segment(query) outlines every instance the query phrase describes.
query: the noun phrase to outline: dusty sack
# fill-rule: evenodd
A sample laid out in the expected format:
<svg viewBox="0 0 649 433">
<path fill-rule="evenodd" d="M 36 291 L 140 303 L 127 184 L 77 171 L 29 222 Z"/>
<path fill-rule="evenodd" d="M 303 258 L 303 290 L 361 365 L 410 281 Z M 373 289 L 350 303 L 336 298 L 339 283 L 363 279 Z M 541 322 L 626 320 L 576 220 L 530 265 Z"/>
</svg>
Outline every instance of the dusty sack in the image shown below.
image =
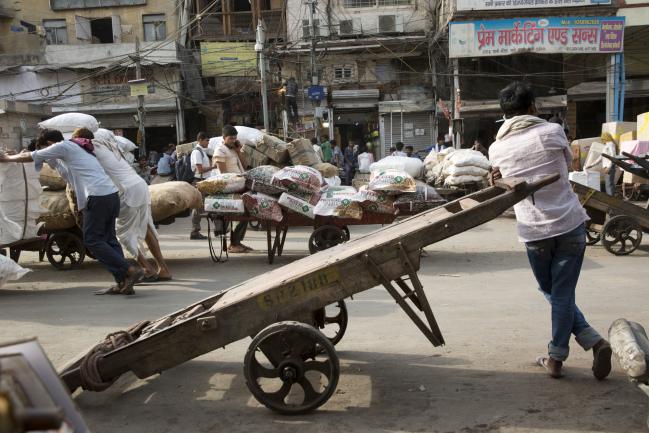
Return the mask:
<svg viewBox="0 0 649 433">
<path fill-rule="evenodd" d="M 367 186 L 369 183 L 371 179 L 371 174 L 369 173 L 364 173 L 356 172 L 356 173 L 352 181 L 352 187 L 353 185 L 356 189 L 360 189 L 363 186 Z"/>
<path fill-rule="evenodd" d="M 331 216 L 339 218 L 360 219 L 362 218 L 362 208 L 358 203 L 353 200 L 355 196 L 348 194 L 337 194 L 325 193 L 320 199 L 314 210 L 315 215 L 324 216 Z"/>
<path fill-rule="evenodd" d="M 246 180 L 246 189 L 271 195 L 279 194 L 287 190 L 283 187 L 273 186 L 272 182 L 274 174 L 281 170 L 277 167 L 269 165 L 262 165 L 243 173 L 243 176 Z"/>
<path fill-rule="evenodd" d="M 272 185 L 292 191 L 306 193 L 314 193 L 319 192 L 323 182 L 321 174 L 315 169 L 310 167 L 299 165 L 291 167 L 286 167 L 281 169 L 273 175 L 272 181 Z"/>
<path fill-rule="evenodd" d="M 9 244 L 22 239 L 32 238 L 36 236 L 38 231 L 37 219 L 41 213 L 40 202 L 41 187 L 33 164 L 9 163 L 0 164 L 0 244 Z"/>
<path fill-rule="evenodd" d="M 444 185 L 451 186 L 456 186 L 468 183 L 475 183 L 486 184 L 486 179 L 481 176 L 459 175 L 461 176 L 449 176 L 444 179 Z"/>
<path fill-rule="evenodd" d="M 445 158 L 444 163 L 448 166 L 452 165 L 459 166 L 473 166 L 482 168 L 488 171 L 491 167 L 489 160 L 480 152 L 469 149 L 460 149 L 451 153 Z"/>
<path fill-rule="evenodd" d="M 336 166 L 329 163 L 318 163 L 312 167 L 319 171 L 324 178 L 330 178 L 338 175 L 339 171 L 337 167 Z"/>
<path fill-rule="evenodd" d="M 261 140 L 256 141 L 256 153 L 260 153 L 276 163 L 283 164 L 287 163 L 289 159 L 289 152 L 287 143 L 276 137 L 266 134 L 264 134 Z"/>
<path fill-rule="evenodd" d="M 65 189 L 67 184 L 66 182 L 57 171 L 53 169 L 47 164 L 43 164 L 42 168 L 39 174 L 39 181 L 41 185 L 51 191 L 57 191 Z"/>
<path fill-rule="evenodd" d="M 261 193 L 251 193 L 249 192 L 242 195 L 244 206 L 250 215 L 261 220 L 268 220 L 277 222 L 281 222 L 283 218 L 283 214 L 277 198 Z"/>
<path fill-rule="evenodd" d="M 256 149 L 256 147 L 248 144 L 243 144 L 244 153 L 243 158 L 243 164 L 245 168 L 254 168 L 267 165 L 271 161 L 267 156 Z"/>
<path fill-rule="evenodd" d="M 82 113 L 64 113 L 41 122 L 37 125 L 42 129 L 53 129 L 58 130 L 63 133 L 73 132 L 76 128 L 86 128 L 93 132 L 97 131 L 99 128 L 99 123 L 96 118 L 90 115 Z"/>
<path fill-rule="evenodd" d="M 310 140 L 306 139 L 297 139 L 287 144 L 287 147 L 290 158 L 293 165 L 312 166 L 321 163 L 317 155 L 314 150 Z"/>
<path fill-rule="evenodd" d="M 416 192 L 416 184 L 414 178 L 404 171 L 398 170 L 384 170 L 386 171 L 373 172 L 372 179 L 368 185 L 368 189 L 374 191 L 381 191 L 390 195 L 395 195 L 410 192 Z"/>
<path fill-rule="evenodd" d="M 434 188 L 423 182 L 417 181 L 416 187 L 416 191 L 412 193 L 406 193 L 399 196 L 394 200 L 394 207 L 398 210 L 400 214 L 412 214 L 417 213 L 440 206 L 446 202 L 446 200 L 442 198 Z"/>
<path fill-rule="evenodd" d="M 238 194 L 221 194 L 219 195 L 214 195 L 206 197 L 204 203 L 204 211 L 220 214 L 245 214 L 245 209 L 242 196 Z"/>
<path fill-rule="evenodd" d="M 218 194 L 226 194 L 244 192 L 246 187 L 245 183 L 246 179 L 242 176 L 232 173 L 226 173 L 224 174 L 215 174 L 204 180 L 197 183 L 196 188 L 203 194 L 209 195 Z"/>
<path fill-rule="evenodd" d="M 76 226 L 76 220 L 70 207 L 68 197 L 65 191 L 43 191 L 40 198 L 40 203 L 45 212 L 39 217 L 38 221 L 44 223 L 44 229 L 47 231 L 71 229 Z"/>
<path fill-rule="evenodd" d="M 423 167 L 423 162 L 417 158 L 406 157 L 402 156 L 388 156 L 370 165 L 370 172 L 380 172 L 388 170 L 395 170 L 404 171 L 414 178 L 418 178 L 422 175 Z"/>
<path fill-rule="evenodd" d="M 151 197 L 151 205 L 152 215 L 154 222 L 158 222 L 179 214 L 189 209 L 199 209 L 203 207 L 203 202 L 201 193 L 193 186 L 187 182 L 175 181 L 154 185 L 150 185 L 149 189 Z"/>
<path fill-rule="evenodd" d="M 314 205 L 300 198 L 294 196 L 287 193 L 283 193 L 280 197 L 278 201 L 279 205 L 294 212 L 298 213 L 307 217 L 311 219 L 315 219 L 314 209 Z"/>
<path fill-rule="evenodd" d="M 357 193 L 354 200 L 360 204 L 361 208 L 365 211 L 382 214 L 393 214 L 397 211 L 394 207 L 394 198 L 382 192 L 376 191 L 371 191 L 365 188 L 361 188 Z"/>
</svg>

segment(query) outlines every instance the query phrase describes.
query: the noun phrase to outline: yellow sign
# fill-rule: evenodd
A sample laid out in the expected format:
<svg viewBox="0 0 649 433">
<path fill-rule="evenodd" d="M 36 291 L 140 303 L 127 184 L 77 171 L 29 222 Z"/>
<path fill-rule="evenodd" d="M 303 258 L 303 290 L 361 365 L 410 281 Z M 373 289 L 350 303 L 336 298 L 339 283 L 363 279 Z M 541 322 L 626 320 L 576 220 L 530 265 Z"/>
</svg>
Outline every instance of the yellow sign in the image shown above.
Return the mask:
<svg viewBox="0 0 649 433">
<path fill-rule="evenodd" d="M 130 91 L 131 96 L 144 96 L 148 95 L 148 85 L 145 81 L 141 83 L 134 83 L 130 84 Z"/>
<path fill-rule="evenodd" d="M 242 42 L 203 42 L 200 44 L 202 76 L 235 76 L 239 77 L 252 76 L 256 76 L 256 53 L 254 49 L 254 43 Z"/>
<path fill-rule="evenodd" d="M 319 291 L 337 286 L 340 282 L 340 277 L 337 267 L 332 267 L 321 272 L 304 277 L 294 282 L 269 291 L 257 297 L 258 303 L 262 310 L 268 310 L 285 304 L 303 302 L 308 298 L 313 296 L 317 296 Z"/>
</svg>

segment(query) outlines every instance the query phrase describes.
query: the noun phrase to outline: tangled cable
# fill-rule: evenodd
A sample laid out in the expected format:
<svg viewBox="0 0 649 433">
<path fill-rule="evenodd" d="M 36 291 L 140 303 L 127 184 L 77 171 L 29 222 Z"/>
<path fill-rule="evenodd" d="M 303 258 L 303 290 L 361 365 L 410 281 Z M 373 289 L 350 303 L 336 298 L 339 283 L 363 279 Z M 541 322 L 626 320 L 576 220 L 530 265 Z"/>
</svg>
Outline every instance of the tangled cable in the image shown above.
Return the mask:
<svg viewBox="0 0 649 433">
<path fill-rule="evenodd" d="M 149 321 L 143 321 L 136 324 L 127 330 L 118 331 L 107 335 L 105 339 L 90 350 L 81 361 L 80 366 L 80 376 L 82 388 L 86 390 L 95 391 L 102 391 L 108 388 L 118 377 L 112 378 L 108 381 L 105 381 L 100 374 L 98 366 L 99 361 L 107 354 L 134 341 L 138 338 L 142 331 L 149 323 Z"/>
</svg>

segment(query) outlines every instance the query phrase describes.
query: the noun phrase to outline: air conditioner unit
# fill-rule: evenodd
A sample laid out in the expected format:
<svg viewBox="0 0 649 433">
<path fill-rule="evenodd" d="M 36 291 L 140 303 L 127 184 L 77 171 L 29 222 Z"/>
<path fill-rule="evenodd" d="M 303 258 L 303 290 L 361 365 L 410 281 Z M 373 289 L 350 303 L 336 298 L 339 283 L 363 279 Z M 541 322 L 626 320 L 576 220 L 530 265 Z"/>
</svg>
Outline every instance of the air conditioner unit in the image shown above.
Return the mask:
<svg viewBox="0 0 649 433">
<path fill-rule="evenodd" d="M 377 28 L 379 33 L 404 33 L 404 27 L 403 16 L 397 15 L 378 15 L 378 24 Z"/>
<path fill-rule="evenodd" d="M 339 35 L 343 36 L 348 35 L 354 35 L 362 33 L 361 29 L 360 20 L 354 19 L 344 20 L 339 21 Z"/>
</svg>

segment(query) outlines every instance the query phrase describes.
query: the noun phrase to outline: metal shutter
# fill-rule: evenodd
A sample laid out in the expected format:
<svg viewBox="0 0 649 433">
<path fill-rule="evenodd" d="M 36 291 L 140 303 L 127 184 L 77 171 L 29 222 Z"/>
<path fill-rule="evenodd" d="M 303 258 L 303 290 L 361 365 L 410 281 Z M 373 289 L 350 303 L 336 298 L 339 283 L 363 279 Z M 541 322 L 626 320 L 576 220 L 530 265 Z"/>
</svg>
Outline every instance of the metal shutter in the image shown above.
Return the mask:
<svg viewBox="0 0 649 433">
<path fill-rule="evenodd" d="M 406 145 L 413 145 L 415 152 L 425 149 L 436 142 L 432 135 L 432 112 L 409 112 L 403 113 L 403 121 L 404 127 L 402 130 L 402 112 L 396 112 L 382 114 L 383 135 L 384 139 L 385 155 L 389 155 L 389 148 L 397 142 L 401 141 Z M 423 130 L 424 135 L 416 135 L 416 130 Z M 407 133 L 412 131 L 412 137 Z M 412 129 L 407 128 L 412 124 Z"/>
</svg>

